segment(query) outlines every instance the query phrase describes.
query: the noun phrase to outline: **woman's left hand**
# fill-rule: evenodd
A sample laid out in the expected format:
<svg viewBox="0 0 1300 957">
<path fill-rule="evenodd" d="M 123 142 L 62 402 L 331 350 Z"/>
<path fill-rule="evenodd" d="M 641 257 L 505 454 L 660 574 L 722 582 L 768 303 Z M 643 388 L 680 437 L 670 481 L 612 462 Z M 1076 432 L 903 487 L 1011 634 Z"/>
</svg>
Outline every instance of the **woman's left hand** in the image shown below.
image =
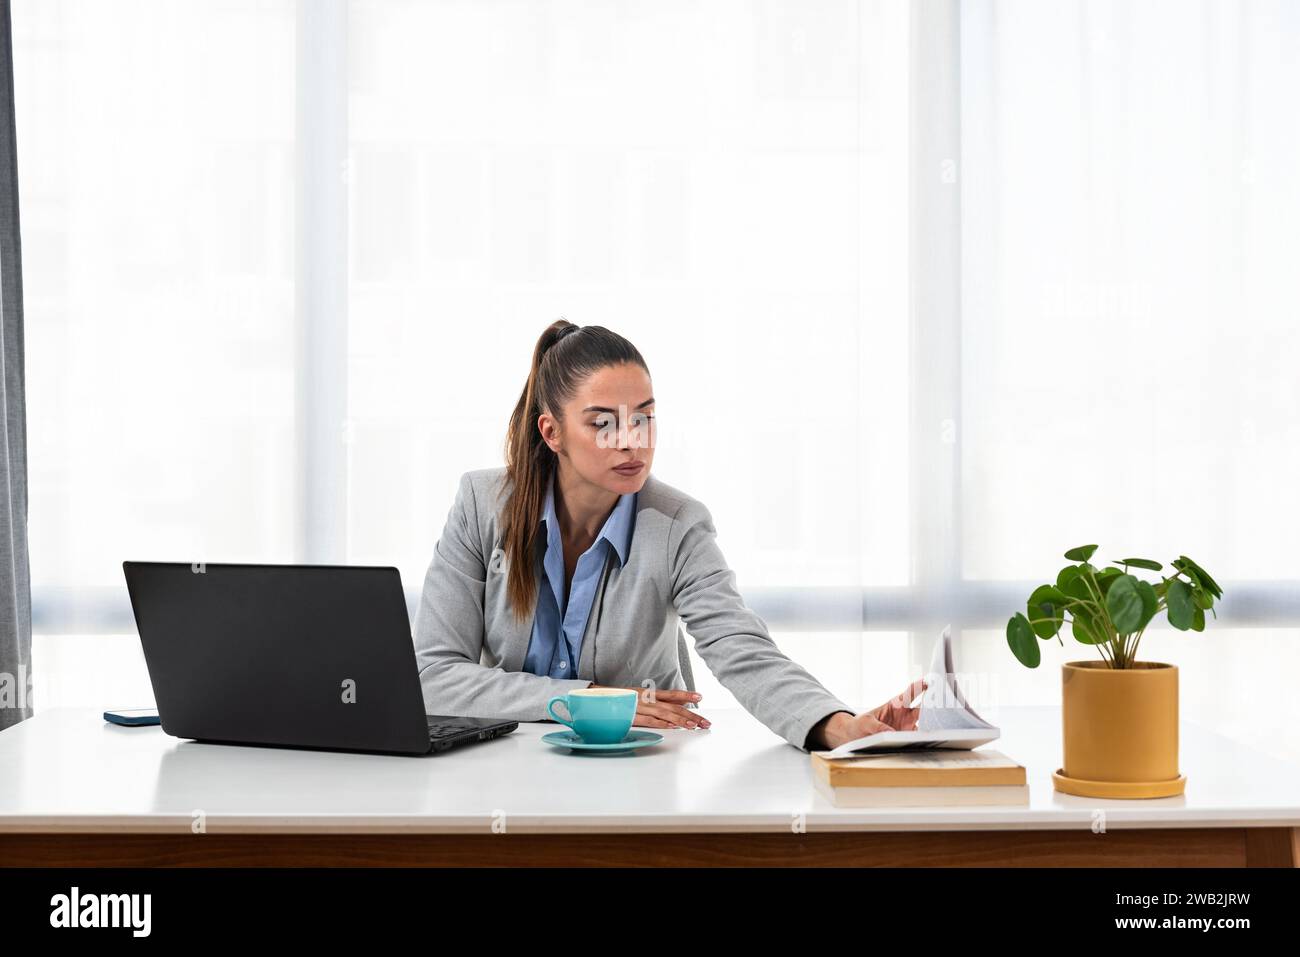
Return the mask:
<svg viewBox="0 0 1300 957">
<path fill-rule="evenodd" d="M 884 731 L 916 729 L 920 707 L 907 706 L 929 685 L 925 679 L 917 679 L 906 690 L 877 708 L 853 716 L 841 711 L 832 716 L 823 729 L 823 736 L 826 742 L 825 749 L 832 749 L 843 743 Z"/>
</svg>

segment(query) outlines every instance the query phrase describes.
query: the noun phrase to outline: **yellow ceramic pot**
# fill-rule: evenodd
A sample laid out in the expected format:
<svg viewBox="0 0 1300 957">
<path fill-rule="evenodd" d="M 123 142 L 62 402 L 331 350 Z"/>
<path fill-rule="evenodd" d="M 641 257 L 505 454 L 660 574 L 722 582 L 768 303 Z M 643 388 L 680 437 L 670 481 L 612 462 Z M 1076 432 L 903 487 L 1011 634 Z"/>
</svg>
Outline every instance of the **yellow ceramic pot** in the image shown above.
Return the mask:
<svg viewBox="0 0 1300 957">
<path fill-rule="evenodd" d="M 1186 779 L 1178 770 L 1178 671 L 1175 665 L 1158 662 L 1135 662 L 1127 669 L 1112 669 L 1105 660 L 1066 662 L 1062 667 L 1062 694 L 1064 765 L 1053 775 L 1054 787 L 1062 792 L 1097 797 L 1137 798 L 1164 797 L 1183 793 Z"/>
</svg>

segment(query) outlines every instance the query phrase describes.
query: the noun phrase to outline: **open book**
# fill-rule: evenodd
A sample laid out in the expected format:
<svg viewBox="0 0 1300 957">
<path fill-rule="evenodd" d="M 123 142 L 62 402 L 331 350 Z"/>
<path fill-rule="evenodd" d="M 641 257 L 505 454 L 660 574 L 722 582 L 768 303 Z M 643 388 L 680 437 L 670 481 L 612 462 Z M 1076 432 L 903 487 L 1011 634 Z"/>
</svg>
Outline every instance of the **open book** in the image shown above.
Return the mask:
<svg viewBox="0 0 1300 957">
<path fill-rule="evenodd" d="M 935 645 L 929 671 L 923 677 L 929 682 L 922 695 L 916 730 L 878 732 L 843 744 L 832 750 L 811 752 L 829 759 L 847 758 L 912 750 L 937 749 L 972 749 L 999 738 L 1000 730 L 977 715 L 957 685 L 952 648 L 951 625 L 945 627 Z"/>
</svg>

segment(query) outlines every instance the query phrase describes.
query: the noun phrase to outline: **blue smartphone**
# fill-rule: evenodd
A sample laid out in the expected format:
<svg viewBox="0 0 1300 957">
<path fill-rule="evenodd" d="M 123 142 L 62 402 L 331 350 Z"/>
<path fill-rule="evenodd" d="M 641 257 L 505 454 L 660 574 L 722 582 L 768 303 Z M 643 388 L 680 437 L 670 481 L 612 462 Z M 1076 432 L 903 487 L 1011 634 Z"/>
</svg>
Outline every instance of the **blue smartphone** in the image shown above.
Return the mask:
<svg viewBox="0 0 1300 957">
<path fill-rule="evenodd" d="M 118 709 L 104 712 L 103 716 L 106 721 L 120 725 L 130 726 L 157 725 L 161 723 L 156 709 Z"/>
</svg>

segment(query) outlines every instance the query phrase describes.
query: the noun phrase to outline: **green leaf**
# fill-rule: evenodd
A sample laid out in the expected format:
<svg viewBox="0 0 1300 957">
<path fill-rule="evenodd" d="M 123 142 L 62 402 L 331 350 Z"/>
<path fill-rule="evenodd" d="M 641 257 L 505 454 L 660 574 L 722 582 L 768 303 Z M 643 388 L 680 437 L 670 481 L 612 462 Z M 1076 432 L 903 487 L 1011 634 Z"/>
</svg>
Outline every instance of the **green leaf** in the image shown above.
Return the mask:
<svg viewBox="0 0 1300 957">
<path fill-rule="evenodd" d="M 1006 631 L 1008 643 L 1013 653 L 1020 662 L 1028 668 L 1037 668 L 1041 660 L 1041 654 L 1038 642 L 1028 621 L 1023 614 L 1017 612 L 1008 622 Z"/>
<path fill-rule="evenodd" d="M 1148 582 L 1139 580 L 1137 588 L 1143 602 L 1142 617 L 1137 630 L 1141 632 L 1154 617 L 1158 609 L 1158 598 L 1154 587 Z"/>
<path fill-rule="evenodd" d="M 1087 562 L 1098 547 L 1096 544 L 1092 544 L 1073 548 L 1064 553 L 1064 557 L 1072 561 Z"/>
<path fill-rule="evenodd" d="M 1035 589 L 1027 603 L 1028 621 L 1035 634 L 1042 638 L 1050 638 L 1056 635 L 1064 623 L 1064 607 L 1068 600 L 1062 592 L 1053 586 L 1044 584 Z"/>
<path fill-rule="evenodd" d="M 1057 588 L 1065 592 L 1069 582 L 1078 577 L 1080 573 L 1078 565 L 1068 565 L 1059 571 L 1056 581 Z"/>
<path fill-rule="evenodd" d="M 1081 643 L 1094 645 L 1107 640 L 1102 630 L 1089 615 L 1075 613 L 1072 617 L 1072 632 L 1075 639 Z"/>
<path fill-rule="evenodd" d="M 1185 631 L 1192 626 L 1194 615 L 1194 607 L 1191 597 L 1191 591 L 1188 585 L 1179 579 L 1169 580 L 1166 596 L 1167 600 L 1167 614 L 1169 622 L 1177 629 Z"/>
<path fill-rule="evenodd" d="M 1106 608 L 1117 633 L 1126 635 L 1134 633 L 1139 629 L 1142 618 L 1144 606 L 1143 599 L 1138 589 L 1138 579 L 1131 575 L 1120 575 L 1111 586 L 1106 596 Z"/>
<path fill-rule="evenodd" d="M 1111 585 L 1116 578 L 1124 574 L 1122 569 L 1112 567 L 1108 567 L 1099 571 L 1096 576 L 1098 585 L 1102 592 L 1103 596 L 1106 595 Z"/>
<path fill-rule="evenodd" d="M 1170 563 L 1175 569 L 1188 577 L 1194 586 L 1203 587 L 1201 582 L 1195 571 L 1188 566 L 1181 559 L 1177 559 Z"/>
<path fill-rule="evenodd" d="M 1193 574 L 1213 597 L 1218 598 L 1222 597 L 1222 590 L 1215 580 L 1202 568 L 1194 561 L 1184 555 L 1179 555 L 1179 562 L 1173 562 L 1174 566 Z"/>
<path fill-rule="evenodd" d="M 1211 608 L 1213 604 L 1213 598 L 1203 587 L 1197 586 L 1192 588 L 1192 594 L 1194 602 L 1200 609 L 1207 610 Z"/>
<path fill-rule="evenodd" d="M 1093 595 L 1085 576 L 1078 570 L 1078 566 L 1074 566 L 1075 574 L 1068 579 L 1063 589 L 1064 594 L 1071 598 L 1089 601 L 1093 599 Z"/>
<path fill-rule="evenodd" d="M 1204 631 L 1205 623 L 1204 610 L 1199 607 L 1195 607 L 1193 613 L 1192 630 L 1199 632 Z"/>
<path fill-rule="evenodd" d="M 1164 567 L 1161 563 L 1153 560 L 1141 558 L 1124 558 L 1121 563 L 1132 567 L 1136 567 L 1155 571 L 1159 571 Z"/>
</svg>

